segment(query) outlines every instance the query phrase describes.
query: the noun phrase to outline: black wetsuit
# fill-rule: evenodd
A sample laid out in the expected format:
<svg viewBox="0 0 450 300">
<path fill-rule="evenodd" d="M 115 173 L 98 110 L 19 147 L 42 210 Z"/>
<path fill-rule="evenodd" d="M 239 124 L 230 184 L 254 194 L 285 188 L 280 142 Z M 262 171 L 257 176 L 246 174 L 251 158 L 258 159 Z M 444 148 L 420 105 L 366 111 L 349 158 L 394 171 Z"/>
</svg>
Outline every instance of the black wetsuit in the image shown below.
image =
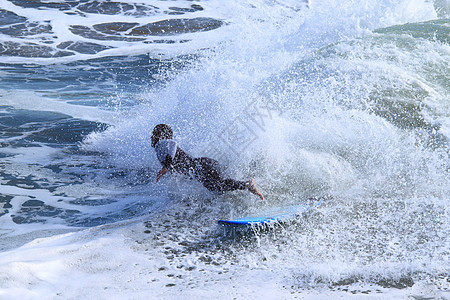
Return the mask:
<svg viewBox="0 0 450 300">
<path fill-rule="evenodd" d="M 208 190 L 213 191 L 221 192 L 246 189 L 247 185 L 246 181 L 239 181 L 227 178 L 223 178 L 219 163 L 217 161 L 207 157 L 194 158 L 178 147 L 176 147 L 176 151 L 173 157 L 169 154 L 165 154 L 165 159 L 160 163 L 167 169 L 189 176 L 193 176 L 207 188 Z"/>
</svg>

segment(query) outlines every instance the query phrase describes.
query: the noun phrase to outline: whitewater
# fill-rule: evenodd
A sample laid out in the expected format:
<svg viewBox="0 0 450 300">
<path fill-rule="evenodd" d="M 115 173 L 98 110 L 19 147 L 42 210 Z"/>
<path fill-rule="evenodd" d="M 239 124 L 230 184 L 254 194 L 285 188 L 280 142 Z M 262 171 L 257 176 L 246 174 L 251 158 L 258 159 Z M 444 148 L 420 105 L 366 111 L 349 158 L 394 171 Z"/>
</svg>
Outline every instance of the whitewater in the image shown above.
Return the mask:
<svg viewBox="0 0 450 300">
<path fill-rule="evenodd" d="M 446 0 L 295 1 L 291 0 L 201 1 L 0 0 L 0 299 L 8 299 L 294 299 L 450 299 L 450 159 L 450 3 Z M 220 194 L 208 192 L 199 182 L 177 174 L 167 174 L 156 184 L 155 179 L 161 167 L 149 141 L 154 125 L 170 123 L 179 146 L 195 157 L 208 156 L 221 162 L 228 176 L 241 180 L 253 178 L 265 196 L 264 201 L 242 190 Z M 286 223 L 239 231 L 216 224 L 218 220 L 254 215 L 265 210 L 293 205 L 309 205 L 322 198 L 322 204 Z"/>
</svg>

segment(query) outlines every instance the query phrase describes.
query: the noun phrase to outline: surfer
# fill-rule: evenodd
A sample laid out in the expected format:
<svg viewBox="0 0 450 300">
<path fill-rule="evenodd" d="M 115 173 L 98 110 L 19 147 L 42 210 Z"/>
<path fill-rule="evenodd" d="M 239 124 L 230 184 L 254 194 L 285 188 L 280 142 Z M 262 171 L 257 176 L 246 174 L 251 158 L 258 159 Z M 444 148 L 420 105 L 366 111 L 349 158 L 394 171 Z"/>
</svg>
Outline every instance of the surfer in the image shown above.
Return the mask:
<svg viewBox="0 0 450 300">
<path fill-rule="evenodd" d="M 181 149 L 173 139 L 173 132 L 170 126 L 163 124 L 158 124 L 153 130 L 151 140 L 151 145 L 155 149 L 157 157 L 163 167 L 157 175 L 156 182 L 165 174 L 169 171 L 173 171 L 187 175 L 192 175 L 210 191 L 224 192 L 229 191 L 246 189 L 252 193 L 258 196 L 263 200 L 263 196 L 256 186 L 253 180 L 245 181 L 239 181 L 228 178 L 224 178 L 220 170 L 219 162 L 207 157 L 194 158 Z"/>
</svg>

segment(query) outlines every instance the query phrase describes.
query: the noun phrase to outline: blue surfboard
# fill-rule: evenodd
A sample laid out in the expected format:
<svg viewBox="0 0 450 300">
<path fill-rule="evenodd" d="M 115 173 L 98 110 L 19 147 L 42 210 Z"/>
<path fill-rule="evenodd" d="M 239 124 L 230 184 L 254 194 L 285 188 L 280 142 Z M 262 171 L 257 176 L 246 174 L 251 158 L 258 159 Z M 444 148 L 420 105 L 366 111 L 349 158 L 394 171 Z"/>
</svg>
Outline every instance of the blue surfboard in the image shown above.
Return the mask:
<svg viewBox="0 0 450 300">
<path fill-rule="evenodd" d="M 275 223 L 284 222 L 294 219 L 303 213 L 307 212 L 312 208 L 316 207 L 322 203 L 322 199 L 319 199 L 315 204 L 311 206 L 305 205 L 296 205 L 283 207 L 273 208 L 258 214 L 246 217 L 236 219 L 228 220 L 219 220 L 217 224 L 224 225 L 240 226 L 259 225 L 263 225 Z"/>
</svg>

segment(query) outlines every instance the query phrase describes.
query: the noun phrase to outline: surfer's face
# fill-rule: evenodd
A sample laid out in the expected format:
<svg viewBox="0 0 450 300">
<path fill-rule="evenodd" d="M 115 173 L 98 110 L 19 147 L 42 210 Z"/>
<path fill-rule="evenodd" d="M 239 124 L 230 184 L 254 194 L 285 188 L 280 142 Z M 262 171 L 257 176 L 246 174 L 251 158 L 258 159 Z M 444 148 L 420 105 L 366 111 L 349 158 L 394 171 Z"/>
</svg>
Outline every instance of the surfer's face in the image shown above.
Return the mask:
<svg viewBox="0 0 450 300">
<path fill-rule="evenodd" d="M 155 133 L 153 133 L 151 139 L 151 144 L 153 148 L 154 148 L 156 144 L 159 140 L 159 137 L 156 136 Z"/>
<path fill-rule="evenodd" d="M 173 133 L 171 128 L 167 125 L 163 124 L 158 124 L 153 130 L 151 139 L 152 147 L 155 147 L 156 143 L 160 140 L 165 139 L 172 139 L 173 137 Z"/>
</svg>

